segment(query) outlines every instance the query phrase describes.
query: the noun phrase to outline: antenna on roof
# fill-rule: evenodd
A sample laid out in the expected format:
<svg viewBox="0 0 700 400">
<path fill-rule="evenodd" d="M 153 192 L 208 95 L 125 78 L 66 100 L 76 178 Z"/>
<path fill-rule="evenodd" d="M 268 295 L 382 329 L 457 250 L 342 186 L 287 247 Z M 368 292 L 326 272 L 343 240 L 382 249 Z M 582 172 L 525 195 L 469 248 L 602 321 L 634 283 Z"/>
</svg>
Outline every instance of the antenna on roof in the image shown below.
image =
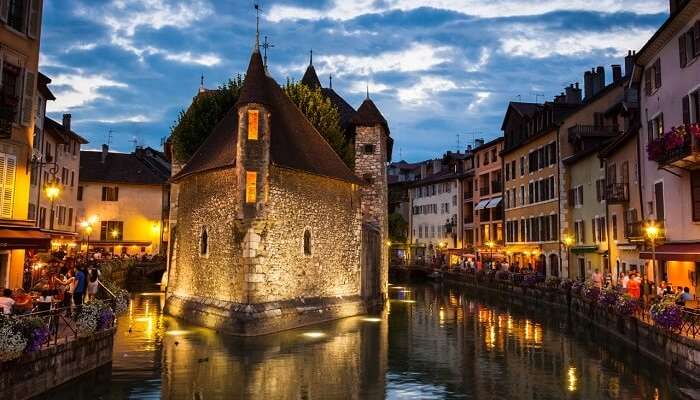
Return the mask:
<svg viewBox="0 0 700 400">
<path fill-rule="evenodd" d="M 132 139 L 128 141 L 130 142 L 128 143 L 132 143 L 134 147 L 134 148 L 138 148 L 139 142 L 139 141 L 136 136 L 132 136 Z"/>
<path fill-rule="evenodd" d="M 256 11 L 256 35 L 255 50 L 259 50 L 260 45 L 259 36 L 260 38 L 260 33 L 259 24 L 261 8 L 258 2 L 257 1 L 254 3 L 254 7 Z"/>
<path fill-rule="evenodd" d="M 114 131 L 111 129 L 108 131 L 106 143 L 108 146 L 112 144 L 111 143 L 113 136 Z"/>
<path fill-rule="evenodd" d="M 264 42 L 262 46 L 264 51 L 264 65 L 266 69 L 268 65 L 268 57 L 267 52 L 268 54 L 268 49 L 275 47 L 275 45 L 269 42 L 268 41 L 268 37 L 267 34 L 264 38 Z"/>
<path fill-rule="evenodd" d="M 332 89 L 332 87 L 333 79 L 332 74 L 329 74 L 329 88 Z"/>
</svg>

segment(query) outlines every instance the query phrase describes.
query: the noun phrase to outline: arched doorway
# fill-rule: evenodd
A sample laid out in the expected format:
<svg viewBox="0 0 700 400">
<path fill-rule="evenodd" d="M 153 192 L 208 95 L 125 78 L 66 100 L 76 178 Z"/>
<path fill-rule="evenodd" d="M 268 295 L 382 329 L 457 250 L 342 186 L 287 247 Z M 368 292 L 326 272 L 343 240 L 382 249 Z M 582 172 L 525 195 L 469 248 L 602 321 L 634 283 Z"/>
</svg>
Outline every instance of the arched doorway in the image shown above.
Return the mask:
<svg viewBox="0 0 700 400">
<path fill-rule="evenodd" d="M 552 276 L 558 277 L 559 275 L 559 259 L 557 255 L 552 253 L 549 257 L 550 271 Z"/>
<path fill-rule="evenodd" d="M 541 275 L 546 275 L 546 259 L 545 255 L 541 254 L 538 258 L 537 264 L 536 267 L 537 273 Z"/>
</svg>

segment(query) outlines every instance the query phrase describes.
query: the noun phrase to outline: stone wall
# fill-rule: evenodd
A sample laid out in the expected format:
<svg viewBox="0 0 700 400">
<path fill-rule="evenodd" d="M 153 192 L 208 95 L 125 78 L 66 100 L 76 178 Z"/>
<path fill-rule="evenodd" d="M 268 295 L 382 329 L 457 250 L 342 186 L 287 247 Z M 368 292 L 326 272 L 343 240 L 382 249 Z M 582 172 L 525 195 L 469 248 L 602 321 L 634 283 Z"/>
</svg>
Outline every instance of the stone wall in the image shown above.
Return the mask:
<svg viewBox="0 0 700 400">
<path fill-rule="evenodd" d="M 259 278 L 265 283 L 258 285 L 254 296 L 257 302 L 277 301 L 299 297 L 327 297 L 360 295 L 360 266 L 361 230 L 360 197 L 358 190 L 349 183 L 273 167 L 271 170 L 266 232 L 263 232 L 264 254 L 258 267 L 263 276 Z M 311 231 L 311 255 L 304 255 L 304 230 Z"/>
<path fill-rule="evenodd" d="M 362 198 L 362 208 L 363 222 L 373 225 L 380 231 L 382 247 L 380 277 L 382 292 L 386 297 L 388 282 L 388 269 L 389 265 L 388 250 L 385 251 L 384 243 L 388 242 L 388 188 L 386 172 L 387 149 L 386 140 L 387 134 L 380 125 L 370 127 L 357 127 L 355 143 L 355 171 L 356 175 L 366 180 L 368 184 L 361 188 Z M 374 146 L 374 152 L 369 154 L 364 151 L 367 144 Z"/>
<path fill-rule="evenodd" d="M 193 296 L 203 299 L 214 299 L 237 303 L 246 303 L 244 271 L 241 259 L 241 249 L 236 219 L 238 204 L 238 187 L 235 169 L 225 169 L 191 176 L 181 183 L 178 203 L 177 230 L 174 246 L 176 257 L 170 265 L 168 293 L 184 297 Z M 200 255 L 200 240 L 203 228 L 206 228 L 208 237 L 208 255 Z"/>
<path fill-rule="evenodd" d="M 96 333 L 90 337 L 75 340 L 30 354 L 9 362 L 0 363 L 0 397 L 4 400 L 22 400 L 36 396 L 69 381 L 112 361 L 112 352 L 113 340 L 116 328 Z"/>
</svg>

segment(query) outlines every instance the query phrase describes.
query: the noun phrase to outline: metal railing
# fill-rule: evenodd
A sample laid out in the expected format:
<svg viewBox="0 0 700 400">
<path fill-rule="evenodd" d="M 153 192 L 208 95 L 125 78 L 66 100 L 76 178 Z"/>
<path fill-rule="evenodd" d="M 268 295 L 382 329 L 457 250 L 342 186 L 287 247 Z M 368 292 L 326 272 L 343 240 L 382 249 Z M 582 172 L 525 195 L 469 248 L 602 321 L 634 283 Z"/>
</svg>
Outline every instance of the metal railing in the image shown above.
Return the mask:
<svg viewBox="0 0 700 400">
<path fill-rule="evenodd" d="M 609 137 L 617 135 L 618 129 L 613 126 L 580 125 L 576 125 L 569 128 L 568 132 L 569 136 L 569 141 L 572 142 L 582 138 L 599 137 Z"/>
<path fill-rule="evenodd" d="M 605 198 L 609 203 L 624 203 L 629 201 L 629 183 L 615 183 L 615 184 L 606 185 Z"/>
</svg>

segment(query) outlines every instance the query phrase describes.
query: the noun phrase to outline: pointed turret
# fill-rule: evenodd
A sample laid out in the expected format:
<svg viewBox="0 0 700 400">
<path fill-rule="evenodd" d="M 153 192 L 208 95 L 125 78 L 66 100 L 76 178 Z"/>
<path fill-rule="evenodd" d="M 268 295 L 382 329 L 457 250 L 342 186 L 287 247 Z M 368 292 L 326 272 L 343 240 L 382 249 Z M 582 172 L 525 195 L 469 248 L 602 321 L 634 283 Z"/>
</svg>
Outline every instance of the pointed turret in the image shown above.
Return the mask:
<svg viewBox="0 0 700 400">
<path fill-rule="evenodd" d="M 266 87 L 268 78 L 259 49 L 256 47 L 252 54 L 238 101 L 235 105 L 240 106 L 247 104 L 254 103 L 269 105 L 270 103 L 267 97 L 267 92 Z"/>
<path fill-rule="evenodd" d="M 320 81 L 314 67 L 313 62 L 313 51 L 310 51 L 310 60 L 309 65 L 306 70 L 304 75 L 302 78 L 301 83 L 305 85 L 311 89 L 318 89 L 322 88 Z"/>
<path fill-rule="evenodd" d="M 370 126 L 381 125 L 385 130 L 387 137 L 390 133 L 388 123 L 374 103 L 368 96 L 357 110 L 357 113 L 353 121 L 356 125 L 363 126 Z"/>
</svg>

